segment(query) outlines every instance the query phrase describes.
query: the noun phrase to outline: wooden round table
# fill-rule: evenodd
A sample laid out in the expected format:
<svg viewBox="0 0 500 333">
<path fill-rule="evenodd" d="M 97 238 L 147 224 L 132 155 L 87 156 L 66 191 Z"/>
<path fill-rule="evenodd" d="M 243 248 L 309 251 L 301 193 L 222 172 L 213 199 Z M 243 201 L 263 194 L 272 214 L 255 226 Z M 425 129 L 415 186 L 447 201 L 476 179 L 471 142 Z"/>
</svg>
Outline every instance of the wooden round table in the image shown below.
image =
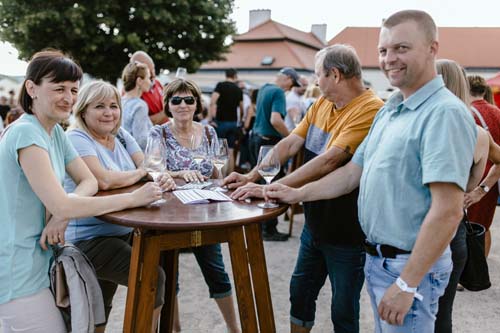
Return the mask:
<svg viewBox="0 0 500 333">
<path fill-rule="evenodd" d="M 135 208 L 107 214 L 99 217 L 108 222 L 134 228 L 134 232 L 124 324 L 124 332 L 151 332 L 154 303 L 157 285 L 157 267 L 160 261 L 160 252 L 164 251 L 162 265 L 166 274 L 165 303 L 162 310 L 160 325 L 160 332 L 171 332 L 175 302 L 177 265 L 179 249 L 228 242 L 232 266 L 242 332 L 276 332 L 262 237 L 260 223 L 278 216 L 286 211 L 287 205 L 282 205 L 273 209 L 261 209 L 256 206 L 257 200 L 249 203 L 235 201 L 229 202 L 214 202 L 207 204 L 184 205 L 171 193 L 164 193 L 163 198 L 167 201 L 158 206 Z M 141 185 L 135 185 L 122 189 L 100 192 L 98 196 L 131 192 Z"/>
</svg>

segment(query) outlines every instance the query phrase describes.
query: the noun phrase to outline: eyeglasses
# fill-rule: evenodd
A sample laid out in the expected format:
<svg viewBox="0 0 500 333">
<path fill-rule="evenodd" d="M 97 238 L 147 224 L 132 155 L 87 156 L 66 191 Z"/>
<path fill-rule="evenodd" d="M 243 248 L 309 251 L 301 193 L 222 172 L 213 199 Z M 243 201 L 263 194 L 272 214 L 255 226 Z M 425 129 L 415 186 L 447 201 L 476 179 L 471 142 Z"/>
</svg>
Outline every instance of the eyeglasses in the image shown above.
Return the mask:
<svg viewBox="0 0 500 333">
<path fill-rule="evenodd" d="M 196 99 L 192 96 L 181 97 L 179 96 L 174 96 L 170 98 L 170 103 L 171 101 L 172 105 L 180 105 L 182 102 L 183 101 L 188 105 L 192 105 L 195 103 Z"/>
</svg>

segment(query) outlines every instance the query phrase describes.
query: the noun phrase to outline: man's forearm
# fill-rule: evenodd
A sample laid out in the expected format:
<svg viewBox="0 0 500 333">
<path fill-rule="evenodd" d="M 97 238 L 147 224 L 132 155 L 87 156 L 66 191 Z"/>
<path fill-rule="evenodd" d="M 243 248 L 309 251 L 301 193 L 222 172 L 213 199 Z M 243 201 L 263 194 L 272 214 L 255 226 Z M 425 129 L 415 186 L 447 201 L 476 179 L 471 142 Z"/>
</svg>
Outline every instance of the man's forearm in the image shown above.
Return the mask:
<svg viewBox="0 0 500 333">
<path fill-rule="evenodd" d="M 340 149 L 336 147 L 332 147 L 329 151 L 317 156 L 290 174 L 279 180 L 278 182 L 291 187 L 299 187 L 315 180 L 319 179 L 335 170 L 344 164 L 346 160 L 350 158 L 351 156 Z"/>
<path fill-rule="evenodd" d="M 401 274 L 401 278 L 411 287 L 415 287 L 419 285 L 422 279 L 442 254 L 451 241 L 462 218 L 462 212 L 463 192 L 457 190 L 453 191 L 443 192 L 436 194 L 431 188 L 431 193 L 433 200 L 430 208 L 422 224 L 409 259 Z M 448 183 L 447 186 L 455 186 Z M 439 196 L 439 199 L 434 198 Z"/>
<path fill-rule="evenodd" d="M 299 189 L 302 194 L 302 201 L 314 201 L 335 198 L 350 193 L 359 186 L 362 170 L 362 168 L 350 161 L 348 164 L 330 173 L 324 177 L 313 182 L 306 184 Z"/>
</svg>

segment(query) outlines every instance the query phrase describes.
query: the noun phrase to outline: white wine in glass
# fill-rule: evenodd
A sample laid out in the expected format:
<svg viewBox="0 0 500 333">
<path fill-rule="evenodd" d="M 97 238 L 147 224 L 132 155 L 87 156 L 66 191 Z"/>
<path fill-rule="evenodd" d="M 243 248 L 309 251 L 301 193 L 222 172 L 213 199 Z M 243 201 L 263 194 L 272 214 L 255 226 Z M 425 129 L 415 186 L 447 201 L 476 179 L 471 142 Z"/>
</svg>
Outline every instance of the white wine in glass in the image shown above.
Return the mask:
<svg viewBox="0 0 500 333">
<path fill-rule="evenodd" d="M 205 159 L 206 159 L 208 154 L 208 150 L 207 146 L 208 144 L 205 140 L 204 141 L 202 136 L 197 134 L 193 134 L 191 137 L 190 147 L 192 159 L 196 163 L 198 171 L 201 173 L 201 162 Z"/>
<path fill-rule="evenodd" d="M 273 146 L 264 145 L 260 147 L 258 159 L 258 171 L 261 176 L 265 179 L 267 185 L 269 185 L 279 172 L 281 167 L 279 157 Z M 265 203 L 261 203 L 256 206 L 263 208 L 275 208 L 280 205 L 266 201 Z"/>
<path fill-rule="evenodd" d="M 144 170 L 148 172 L 152 177 L 154 182 L 158 182 L 159 176 L 166 171 L 166 162 L 165 155 L 166 151 L 165 146 L 162 141 L 160 137 L 154 136 L 149 136 L 147 142 L 144 154 L 143 166 Z M 153 205 L 158 205 L 167 201 L 164 199 L 160 199 L 150 204 Z"/>
<path fill-rule="evenodd" d="M 213 164 L 216 168 L 218 172 L 218 176 L 221 183 L 222 181 L 222 170 L 228 160 L 229 156 L 229 151 L 228 144 L 226 139 L 216 139 L 218 140 L 213 140 L 212 144 L 211 155 L 211 159 Z M 220 187 L 215 188 L 214 190 L 222 192 L 226 192 L 228 190 L 224 188 Z"/>
</svg>

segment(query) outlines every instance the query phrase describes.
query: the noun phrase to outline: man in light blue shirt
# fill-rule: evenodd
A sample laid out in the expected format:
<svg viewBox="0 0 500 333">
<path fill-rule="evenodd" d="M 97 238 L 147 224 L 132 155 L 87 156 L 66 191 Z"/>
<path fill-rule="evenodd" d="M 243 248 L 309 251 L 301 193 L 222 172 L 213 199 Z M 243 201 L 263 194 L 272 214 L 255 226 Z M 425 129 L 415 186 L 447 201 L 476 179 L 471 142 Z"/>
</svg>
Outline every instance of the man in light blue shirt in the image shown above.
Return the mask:
<svg viewBox="0 0 500 333">
<path fill-rule="evenodd" d="M 413 10 L 397 12 L 385 20 L 381 29 L 378 49 L 380 66 L 392 85 L 400 89 L 377 114 L 369 133 L 348 165 L 315 182 L 294 190 L 279 184 L 271 185 L 266 192 L 268 197 L 288 202 L 309 201 L 336 197 L 349 192 L 359 184 L 360 190 L 358 201 L 360 224 L 367 237 L 365 273 L 368 291 L 375 313 L 375 332 L 433 332 L 439 297 L 444 293 L 452 268 L 449 244 L 462 217 L 463 195 L 472 165 L 477 132 L 472 117 L 463 103 L 444 87 L 443 79 L 436 74 L 435 59 L 438 50 L 437 31 L 434 21 L 427 13 Z"/>
</svg>

